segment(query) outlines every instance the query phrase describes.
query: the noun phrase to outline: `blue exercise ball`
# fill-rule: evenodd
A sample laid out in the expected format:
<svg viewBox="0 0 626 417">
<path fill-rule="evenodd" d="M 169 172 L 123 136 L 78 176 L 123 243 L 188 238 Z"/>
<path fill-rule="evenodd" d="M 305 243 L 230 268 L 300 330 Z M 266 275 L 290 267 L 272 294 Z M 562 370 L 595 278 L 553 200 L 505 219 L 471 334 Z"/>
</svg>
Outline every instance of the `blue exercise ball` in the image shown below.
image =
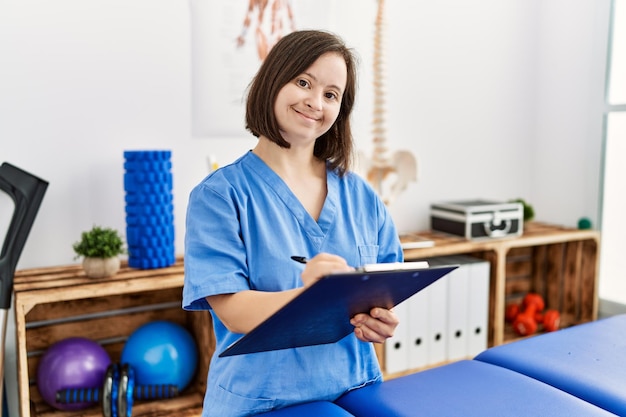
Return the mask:
<svg viewBox="0 0 626 417">
<path fill-rule="evenodd" d="M 121 356 L 121 363 L 128 364 L 134 369 L 136 385 L 176 385 L 180 392 L 191 382 L 196 370 L 198 361 L 198 350 L 193 336 L 183 327 L 175 323 L 167 321 L 154 321 L 141 326 L 132 333 L 125 343 Z"/>
</svg>

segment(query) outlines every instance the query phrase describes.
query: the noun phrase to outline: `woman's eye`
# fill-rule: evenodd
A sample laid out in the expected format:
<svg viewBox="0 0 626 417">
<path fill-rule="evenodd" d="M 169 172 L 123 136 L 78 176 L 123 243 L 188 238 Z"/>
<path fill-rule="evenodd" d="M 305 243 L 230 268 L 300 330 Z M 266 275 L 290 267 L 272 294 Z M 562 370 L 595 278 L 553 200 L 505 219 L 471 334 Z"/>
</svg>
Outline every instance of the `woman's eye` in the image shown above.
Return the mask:
<svg viewBox="0 0 626 417">
<path fill-rule="evenodd" d="M 309 85 L 307 81 L 303 79 L 299 79 L 298 81 L 297 79 L 297 84 L 301 87 L 305 87 L 305 89 Z"/>
<path fill-rule="evenodd" d="M 326 92 L 326 97 L 329 99 L 333 100 L 337 99 L 337 95 L 336 94 L 332 92 L 328 92 L 327 94 Z"/>
</svg>

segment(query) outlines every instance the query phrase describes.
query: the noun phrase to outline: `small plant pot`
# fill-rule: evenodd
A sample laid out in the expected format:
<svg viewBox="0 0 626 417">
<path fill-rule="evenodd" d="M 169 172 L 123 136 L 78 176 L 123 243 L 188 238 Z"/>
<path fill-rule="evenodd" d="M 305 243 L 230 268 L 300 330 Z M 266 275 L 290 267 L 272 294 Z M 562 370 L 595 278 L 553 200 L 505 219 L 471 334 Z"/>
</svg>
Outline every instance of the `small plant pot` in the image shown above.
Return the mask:
<svg viewBox="0 0 626 417">
<path fill-rule="evenodd" d="M 103 278 L 112 276 L 116 274 L 120 268 L 120 264 L 121 262 L 119 257 L 101 258 L 85 257 L 82 263 L 85 273 L 88 277 L 95 278 Z"/>
</svg>

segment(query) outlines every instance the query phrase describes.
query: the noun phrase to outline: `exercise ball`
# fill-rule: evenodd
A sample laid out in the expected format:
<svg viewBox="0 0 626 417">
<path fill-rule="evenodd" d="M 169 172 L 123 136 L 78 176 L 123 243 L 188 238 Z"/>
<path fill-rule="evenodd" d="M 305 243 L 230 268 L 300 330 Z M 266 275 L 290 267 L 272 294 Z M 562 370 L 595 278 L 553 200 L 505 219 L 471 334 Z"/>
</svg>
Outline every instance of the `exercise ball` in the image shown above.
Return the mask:
<svg viewBox="0 0 626 417">
<path fill-rule="evenodd" d="M 79 410 L 92 406 L 95 402 L 85 402 L 69 404 L 60 404 L 56 402 L 56 393 L 60 390 L 70 388 L 86 388 L 101 387 L 107 368 L 111 362 L 110 357 L 104 348 L 94 341 L 80 337 L 72 337 L 56 342 L 45 351 L 40 360 L 37 370 L 37 387 L 42 397 L 48 404 L 57 409 L 66 411 Z"/>
<path fill-rule="evenodd" d="M 180 392 L 189 384 L 195 373 L 198 361 L 198 353 L 194 338 L 185 328 L 175 323 L 167 321 L 153 321 L 141 326 L 130 335 L 125 344 L 121 356 L 121 363 L 130 365 L 135 373 L 135 385 L 176 385 Z"/>
</svg>

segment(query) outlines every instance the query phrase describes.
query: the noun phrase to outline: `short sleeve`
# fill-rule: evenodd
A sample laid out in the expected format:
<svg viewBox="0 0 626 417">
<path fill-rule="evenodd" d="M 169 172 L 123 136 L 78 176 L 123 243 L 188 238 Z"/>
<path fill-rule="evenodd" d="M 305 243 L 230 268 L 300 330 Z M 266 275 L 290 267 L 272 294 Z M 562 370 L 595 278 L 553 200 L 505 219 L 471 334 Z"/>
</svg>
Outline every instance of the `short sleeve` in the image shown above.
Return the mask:
<svg viewBox="0 0 626 417">
<path fill-rule="evenodd" d="M 216 187 L 221 184 L 219 178 L 209 177 L 210 184 L 206 181 L 193 189 L 190 195 L 186 220 L 184 267 L 185 271 L 183 294 L 183 308 L 189 310 L 208 309 L 207 296 L 241 291 L 249 288 L 245 246 L 241 238 L 236 202 L 234 191 L 219 193 L 216 189 L 230 190 L 226 187 Z"/>
</svg>

